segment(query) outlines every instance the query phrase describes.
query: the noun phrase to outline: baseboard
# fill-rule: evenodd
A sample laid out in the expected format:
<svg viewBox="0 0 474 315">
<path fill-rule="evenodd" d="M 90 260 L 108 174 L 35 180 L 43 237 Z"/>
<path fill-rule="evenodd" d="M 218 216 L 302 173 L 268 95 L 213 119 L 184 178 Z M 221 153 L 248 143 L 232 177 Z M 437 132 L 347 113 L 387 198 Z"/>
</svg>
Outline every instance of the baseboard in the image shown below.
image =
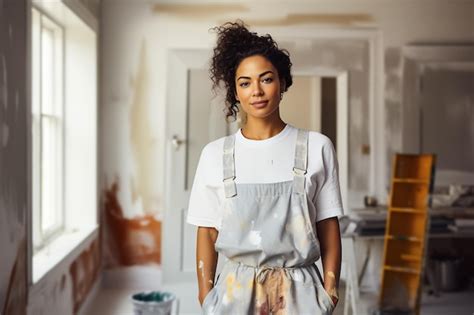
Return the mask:
<svg viewBox="0 0 474 315">
<path fill-rule="evenodd" d="M 103 282 L 103 278 L 102 274 L 100 274 L 97 281 L 95 282 L 86 298 L 82 304 L 77 314 L 78 315 L 87 315 L 91 312 L 88 311 L 90 308 L 94 300 L 102 287 Z"/>
</svg>

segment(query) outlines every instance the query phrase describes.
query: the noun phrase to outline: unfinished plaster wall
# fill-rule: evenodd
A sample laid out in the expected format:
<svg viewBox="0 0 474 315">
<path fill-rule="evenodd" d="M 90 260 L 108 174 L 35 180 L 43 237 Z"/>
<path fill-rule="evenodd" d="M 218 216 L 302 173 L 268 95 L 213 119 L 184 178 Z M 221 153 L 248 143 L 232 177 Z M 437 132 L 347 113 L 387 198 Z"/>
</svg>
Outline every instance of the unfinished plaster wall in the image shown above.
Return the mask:
<svg viewBox="0 0 474 315">
<path fill-rule="evenodd" d="M 29 123 L 30 102 L 29 97 L 29 86 L 28 35 L 29 2 L 22 0 L 1 0 L 0 5 L 0 250 L 0 314 L 27 314 L 27 301 L 30 314 L 72 314 L 77 312 L 97 279 L 100 266 L 100 258 L 98 236 L 89 241 L 91 245 L 77 256 L 61 263 L 63 270 L 57 268 L 47 275 L 34 290 L 28 285 L 27 266 L 28 228 L 27 218 L 30 183 L 29 177 L 28 140 L 31 129 Z"/>
<path fill-rule="evenodd" d="M 27 244 L 26 217 L 28 194 L 28 171 L 27 148 L 29 127 L 27 117 L 28 110 L 27 89 L 25 85 L 27 78 L 27 4 L 25 0 L 6 0 L 0 2 L 0 247 L 1 251 L 0 260 L 0 313 L 7 314 L 25 314 L 25 308 L 27 297 Z"/>
<path fill-rule="evenodd" d="M 157 65 L 153 62 L 155 58 L 148 40 L 142 38 L 139 42 L 139 52 L 130 68 L 125 69 L 126 86 L 119 90 L 111 90 L 106 84 L 103 94 L 109 95 L 111 103 L 104 103 L 101 114 L 102 136 L 102 167 L 104 171 L 103 204 L 104 232 L 104 262 L 107 267 L 124 266 L 153 263 L 158 265 L 161 261 L 161 224 L 159 208 L 160 200 L 157 172 L 159 165 L 160 155 L 157 151 L 157 135 L 156 112 L 148 105 L 154 103 L 152 96 L 158 92 L 154 87 L 151 74 Z M 116 71 L 118 66 L 103 58 L 104 72 Z"/>
<path fill-rule="evenodd" d="M 386 129 L 383 131 L 386 142 L 386 161 L 384 162 L 386 171 L 384 175 L 388 184 L 389 182 L 391 174 L 392 160 L 394 153 L 401 152 L 402 144 L 402 110 L 403 106 L 402 99 L 403 86 L 402 79 L 402 58 L 401 47 L 387 47 L 385 50 L 385 56 L 384 60 L 385 64 L 385 119 Z"/>
<path fill-rule="evenodd" d="M 437 152 L 436 164 L 438 169 L 474 173 L 474 66 L 471 70 L 465 67 L 459 69 L 446 67 L 433 67 L 425 67 L 423 75 L 423 88 L 420 96 L 422 108 L 421 123 L 422 127 L 421 138 L 421 148 L 423 152 Z"/>
<path fill-rule="evenodd" d="M 64 314 L 77 314 L 91 293 L 99 278 L 99 274 L 101 266 L 101 259 L 99 239 L 97 234 L 86 240 L 84 248 L 77 256 L 69 257 L 62 261 L 43 278 L 30 289 L 28 304 L 28 314 L 37 315 Z"/>
</svg>

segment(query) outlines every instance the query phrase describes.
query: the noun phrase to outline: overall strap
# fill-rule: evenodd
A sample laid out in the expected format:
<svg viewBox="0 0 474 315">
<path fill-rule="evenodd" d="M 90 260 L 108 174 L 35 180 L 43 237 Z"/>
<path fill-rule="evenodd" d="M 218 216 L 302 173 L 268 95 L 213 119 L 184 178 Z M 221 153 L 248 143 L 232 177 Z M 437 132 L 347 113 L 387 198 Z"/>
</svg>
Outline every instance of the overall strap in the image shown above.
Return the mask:
<svg viewBox="0 0 474 315">
<path fill-rule="evenodd" d="M 234 180 L 235 178 L 235 164 L 234 157 L 235 139 L 235 135 L 230 135 L 225 138 L 224 142 L 223 153 L 223 178 L 225 194 L 225 197 L 228 198 L 235 196 L 237 194 L 236 189 L 236 185 Z"/>
<path fill-rule="evenodd" d="M 298 129 L 295 151 L 295 157 L 293 170 L 294 178 L 294 189 L 297 194 L 305 194 L 305 174 L 307 173 L 308 141 L 308 131 L 304 130 Z"/>
</svg>

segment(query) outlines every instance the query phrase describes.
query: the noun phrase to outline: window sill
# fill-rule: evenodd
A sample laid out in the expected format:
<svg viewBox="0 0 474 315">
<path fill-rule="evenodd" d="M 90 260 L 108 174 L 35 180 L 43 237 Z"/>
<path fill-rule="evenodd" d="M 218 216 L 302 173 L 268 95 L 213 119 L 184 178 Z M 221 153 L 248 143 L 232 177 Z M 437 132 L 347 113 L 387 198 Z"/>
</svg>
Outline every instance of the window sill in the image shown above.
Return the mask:
<svg viewBox="0 0 474 315">
<path fill-rule="evenodd" d="M 63 262 L 68 263 L 72 262 L 88 245 L 92 239 L 98 235 L 98 226 L 86 228 L 79 230 L 71 231 L 67 231 L 58 237 L 48 245 L 33 255 L 32 282 L 33 285 L 37 284 L 41 279 L 58 265 Z"/>
</svg>

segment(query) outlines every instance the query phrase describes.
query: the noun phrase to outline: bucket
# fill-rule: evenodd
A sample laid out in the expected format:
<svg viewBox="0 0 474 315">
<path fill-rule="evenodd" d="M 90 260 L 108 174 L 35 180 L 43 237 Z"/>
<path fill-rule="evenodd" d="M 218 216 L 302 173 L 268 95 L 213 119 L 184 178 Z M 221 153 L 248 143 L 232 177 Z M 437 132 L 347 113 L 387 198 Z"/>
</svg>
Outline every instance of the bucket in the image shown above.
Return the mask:
<svg viewBox="0 0 474 315">
<path fill-rule="evenodd" d="M 172 315 L 172 306 L 176 301 L 176 297 L 173 293 L 158 291 L 149 291 L 147 292 L 142 292 L 134 294 L 131 297 L 133 304 L 134 315 Z"/>
<path fill-rule="evenodd" d="M 433 259 L 435 281 L 438 289 L 445 292 L 455 291 L 459 290 L 461 286 L 460 269 L 462 262 L 460 258 L 450 257 L 444 257 L 442 258 L 437 258 Z"/>
</svg>

